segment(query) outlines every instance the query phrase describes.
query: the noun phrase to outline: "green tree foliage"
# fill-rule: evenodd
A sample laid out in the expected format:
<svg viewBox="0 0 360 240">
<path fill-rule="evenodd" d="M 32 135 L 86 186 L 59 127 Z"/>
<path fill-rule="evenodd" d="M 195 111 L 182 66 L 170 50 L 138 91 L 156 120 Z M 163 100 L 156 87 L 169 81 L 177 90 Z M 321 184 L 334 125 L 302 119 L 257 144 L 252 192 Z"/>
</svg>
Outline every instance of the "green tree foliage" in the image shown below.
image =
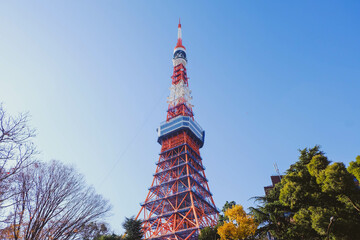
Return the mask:
<svg viewBox="0 0 360 240">
<path fill-rule="evenodd" d="M 122 238 L 122 236 L 114 235 L 116 234 L 113 234 L 109 235 L 103 235 L 99 237 L 94 239 L 95 240 L 121 240 Z"/>
<path fill-rule="evenodd" d="M 137 220 L 133 217 L 129 218 L 125 218 L 125 223 L 124 221 L 123 226 L 125 230 L 125 240 L 139 240 L 143 237 L 142 226 L 142 222 L 141 220 Z"/>
<path fill-rule="evenodd" d="M 354 181 L 354 176 L 359 172 L 360 158 L 358 157 L 356 162 L 351 163 L 347 171 L 344 163 L 331 163 L 319 148 L 319 145 L 313 148 L 301 150 L 299 160 L 289 168 L 282 180 L 267 196 L 255 198 L 262 204 L 256 208 L 251 208 L 256 220 L 262 224 L 257 232 L 260 236 L 269 231 L 272 235 L 278 239 L 323 239 L 327 237 L 331 216 L 334 220 L 330 229 L 330 239 L 340 239 L 344 240 L 357 239 L 360 234 L 360 190 L 356 185 Z"/>
<path fill-rule="evenodd" d="M 256 197 L 255 199 L 262 204 L 256 208 L 250 208 L 252 213 L 257 221 L 261 224 L 255 234 L 259 237 L 264 237 L 268 231 L 274 236 L 281 236 L 285 235 L 290 224 L 289 217 L 289 207 L 285 206 L 280 203 L 279 198 L 280 193 L 281 183 L 278 183 L 274 188 L 267 196 L 261 197 Z M 285 238 L 277 238 L 280 240 Z"/>
<path fill-rule="evenodd" d="M 360 181 L 360 156 L 358 156 L 357 155 L 355 163 L 354 161 L 350 162 L 350 164 L 348 168 L 348 171 L 355 176 L 359 183 Z"/>
<path fill-rule="evenodd" d="M 217 226 L 213 227 L 206 227 L 201 230 L 200 234 L 198 239 L 201 240 L 215 240 L 220 239 L 220 237 L 217 232 L 218 228 Z"/>
</svg>

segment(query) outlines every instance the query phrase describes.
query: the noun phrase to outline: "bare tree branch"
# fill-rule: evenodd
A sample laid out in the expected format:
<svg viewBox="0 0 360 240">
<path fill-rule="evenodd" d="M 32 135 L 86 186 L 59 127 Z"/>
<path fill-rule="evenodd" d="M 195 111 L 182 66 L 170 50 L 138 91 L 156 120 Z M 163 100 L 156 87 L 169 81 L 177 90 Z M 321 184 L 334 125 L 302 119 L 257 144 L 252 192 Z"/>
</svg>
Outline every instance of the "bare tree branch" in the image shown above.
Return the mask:
<svg viewBox="0 0 360 240">
<path fill-rule="evenodd" d="M 37 163 L 30 166 L 17 175 L 16 181 L 16 185 L 20 193 L 13 198 L 15 202 L 9 223 L 9 227 L 12 231 L 12 239 L 22 239 L 26 240 L 35 239 L 57 239 L 61 240 L 74 239 L 79 236 L 83 229 L 91 223 L 101 221 L 109 212 L 111 208 L 109 202 L 103 199 L 100 195 L 96 194 L 94 188 L 86 186 L 83 176 L 77 173 L 72 167 L 66 166 L 56 160 L 49 163 Z"/>
<path fill-rule="evenodd" d="M 36 147 L 33 142 L 33 138 L 35 137 L 35 130 L 29 127 L 29 113 L 21 113 L 14 117 L 8 115 L 4 109 L 2 104 L 0 102 L 0 224 L 6 221 L 5 213 L 9 207 L 13 206 L 14 202 L 10 202 L 18 193 L 12 184 L 15 178 L 18 173 L 32 164 L 37 153 Z"/>
</svg>

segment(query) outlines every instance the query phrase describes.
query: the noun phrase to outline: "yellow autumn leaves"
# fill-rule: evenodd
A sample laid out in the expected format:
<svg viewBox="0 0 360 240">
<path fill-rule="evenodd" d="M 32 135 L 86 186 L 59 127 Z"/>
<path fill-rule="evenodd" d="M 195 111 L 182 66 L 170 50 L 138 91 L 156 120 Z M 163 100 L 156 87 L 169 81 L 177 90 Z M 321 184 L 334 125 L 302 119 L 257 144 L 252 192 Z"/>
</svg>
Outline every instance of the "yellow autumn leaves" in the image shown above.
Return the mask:
<svg viewBox="0 0 360 240">
<path fill-rule="evenodd" d="M 246 238 L 254 234 L 258 226 L 253 217 L 254 216 L 247 215 L 242 206 L 240 205 L 234 205 L 233 207 L 225 211 L 225 215 L 228 219 L 223 225 L 218 227 L 218 233 L 222 240 L 241 240 Z"/>
</svg>

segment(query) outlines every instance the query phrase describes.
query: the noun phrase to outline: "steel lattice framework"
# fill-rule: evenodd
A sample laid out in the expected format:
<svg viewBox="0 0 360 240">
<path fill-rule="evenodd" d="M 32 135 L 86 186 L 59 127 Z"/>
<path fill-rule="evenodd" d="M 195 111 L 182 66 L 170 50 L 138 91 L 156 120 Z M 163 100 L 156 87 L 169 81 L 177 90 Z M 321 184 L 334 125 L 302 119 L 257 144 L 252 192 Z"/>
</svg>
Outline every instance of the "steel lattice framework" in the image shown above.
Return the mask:
<svg viewBox="0 0 360 240">
<path fill-rule="evenodd" d="M 203 146 L 205 133 L 202 129 L 199 124 L 194 121 L 194 117 L 190 100 L 192 99 L 188 84 L 188 79 L 186 71 L 187 60 L 185 47 L 182 45 L 181 26 L 179 22 L 178 31 L 178 41 L 174 51 L 173 63 L 174 65 L 174 70 L 170 95 L 167 100 L 169 104 L 166 121 L 162 123 L 158 129 L 158 142 L 162 145 L 160 155 L 153 181 L 146 197 L 145 202 L 141 204 L 141 209 L 137 217 L 143 220 L 144 239 L 162 239 L 180 240 L 197 239 L 199 232 L 203 227 L 216 225 L 219 211 L 216 207 L 211 194 L 206 176 L 199 149 Z"/>
</svg>

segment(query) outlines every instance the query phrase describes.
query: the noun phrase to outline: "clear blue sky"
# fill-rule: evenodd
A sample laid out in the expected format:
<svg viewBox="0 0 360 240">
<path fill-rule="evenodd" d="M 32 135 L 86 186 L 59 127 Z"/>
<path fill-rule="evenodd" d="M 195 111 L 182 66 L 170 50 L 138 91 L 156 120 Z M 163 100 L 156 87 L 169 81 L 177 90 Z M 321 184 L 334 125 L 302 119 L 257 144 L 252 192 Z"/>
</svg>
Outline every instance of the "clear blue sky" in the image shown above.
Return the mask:
<svg viewBox="0 0 360 240">
<path fill-rule="evenodd" d="M 280 171 L 285 171 L 298 157 L 298 149 L 320 144 L 331 160 L 348 163 L 360 154 L 360 97 L 360 1 L 112 1 L 70 1 L 0 1 L 0 100 L 11 114 L 28 110 L 32 116 L 32 124 L 38 131 L 36 141 L 43 160 L 57 159 L 74 165 L 98 191 L 113 204 L 113 215 L 109 220 L 113 229 L 118 233 L 122 232 L 121 225 L 125 216 L 136 215 L 151 183 L 160 147 L 157 142 L 156 128 L 165 118 L 172 71 L 171 54 L 176 43 L 178 18 L 181 17 L 183 29 L 183 42 L 187 49 L 189 83 L 193 93 L 196 119 L 206 131 L 205 145 L 201 152 L 214 199 L 219 208 L 229 199 L 248 207 L 253 204 L 248 198 L 263 194 L 263 187 L 270 184 L 270 175 L 275 173 L 272 163 L 277 162 Z"/>
</svg>

